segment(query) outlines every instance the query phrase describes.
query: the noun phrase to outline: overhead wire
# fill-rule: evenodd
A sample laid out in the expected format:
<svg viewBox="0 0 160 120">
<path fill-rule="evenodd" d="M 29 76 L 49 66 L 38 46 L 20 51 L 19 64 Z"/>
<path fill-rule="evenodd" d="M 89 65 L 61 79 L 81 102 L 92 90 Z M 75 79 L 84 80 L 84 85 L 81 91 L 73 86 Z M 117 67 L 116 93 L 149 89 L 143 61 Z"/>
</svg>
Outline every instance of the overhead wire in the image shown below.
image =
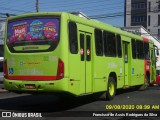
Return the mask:
<svg viewBox="0 0 160 120">
<path fill-rule="evenodd" d="M 93 0 L 92 2 L 88 1 L 90 2 L 83 0 L 85 1 L 77 1 L 74 3 L 77 3 L 73 5 L 78 7 L 76 8 L 70 7 L 71 4 L 72 6 L 73 1 L 69 2 L 71 3 L 68 2 L 70 4 L 64 5 L 65 4 L 60 4 L 60 1 L 59 3 L 59 7 L 58 5 L 57 7 L 58 4 L 57 2 L 56 5 L 55 3 L 56 7 L 54 5 L 53 8 L 63 8 L 64 9 L 59 9 L 57 10 L 73 11 L 79 9 L 86 12 L 89 15 L 91 15 L 91 11 L 92 13 L 94 10 L 94 14 L 92 14 L 93 16 L 96 13 L 100 13 L 107 11 L 107 12 L 113 10 L 115 9 L 113 8 L 121 8 L 121 7 L 123 3 L 119 2 L 117 2 L 119 3 L 113 6 L 113 4 L 109 2 L 110 1 L 112 0 L 107 0 L 107 1 L 107 2 L 106 1 L 106 0 L 102 0 L 101 1 L 99 0 L 98 2 Z M 30 2 L 25 2 L 25 6 L 23 6 L 23 5 L 18 8 L 20 9 L 14 9 L 11 7 L 1 7 L 0 9 L 1 9 L 6 12 L 8 11 L 14 13 L 19 13 L 17 14 L 26 13 L 35 12 L 34 6 L 31 7 L 31 6 Z M 43 3 L 44 6 L 42 8 L 40 7 L 43 11 L 43 8 L 47 7 L 49 8 L 48 4 L 52 6 L 51 3 L 44 4 L 43 2 L 41 2 L 40 3 L 41 6 L 42 4 Z M 84 10 L 82 5 L 86 5 Z M 21 5 L 21 3 L 18 3 L 18 5 Z M 111 15 L 113 16 L 115 15 L 112 15 L 114 13 L 111 13 Z M 100 18 L 103 18 L 103 16 L 100 16 Z M 68 0 L 63 0 L 63 2 L 66 1 Z M 100 6 L 101 6 L 101 8 L 97 7 Z M 26 10 L 27 8 L 28 6 L 28 10 Z M 3 2 L 6 3 L 8 2 Z M 77 6 L 79 5 L 80 7 Z M 11 0 L 13 1 L 15 0 Z M 106 2 L 106 3 L 104 3 L 104 2 Z M 89 3 L 89 7 L 88 5 Z M 26 9 L 23 9 L 24 8 Z M 119 9 L 118 10 L 119 12 Z M 105 16 L 104 17 L 105 19 Z"/>
<path fill-rule="evenodd" d="M 89 10 L 94 10 L 100 7 L 99 6 L 101 7 L 99 8 L 107 8 L 112 7 L 113 9 L 113 5 L 111 4 L 106 4 L 108 3 L 104 4 L 103 2 L 98 2 L 94 2 L 94 4 L 88 4 L 83 6 L 77 6 L 77 4 L 74 4 L 74 6 L 70 8 L 68 7 L 72 5 L 71 4 L 69 5 L 63 5 L 59 6 L 57 5 L 52 8 L 53 9 L 55 10 L 56 9 L 66 10 L 69 11 L 77 9 L 76 10 L 82 9 L 86 9 L 86 11 Z M 47 5 L 46 6 L 42 6 L 42 8 L 40 9 L 49 8 L 49 6 Z M 119 3 L 118 1 L 118 5 L 120 4 L 124 4 L 123 3 Z M 115 8 L 116 8 L 115 4 L 114 7 Z M 95 3 L 96 3 L 98 4 L 95 5 Z M 50 5 L 52 6 L 51 3 Z M 89 8 L 91 9 L 88 9 Z"/>
<path fill-rule="evenodd" d="M 32 2 L 27 2 L 29 1 L 25 2 L 25 4 L 24 5 L 26 6 L 21 6 L 23 5 L 19 6 L 21 3 L 18 4 L 17 2 L 17 5 L 19 9 L 20 7 L 19 11 L 16 7 L 16 9 L 11 8 L 13 7 L 7 7 L 9 6 L 5 7 L 4 6 L 1 8 L 0 9 L 7 10 L 8 8 L 9 11 L 24 12 L 30 12 L 32 11 L 25 10 L 22 8 L 27 8 L 27 6 L 26 5 L 29 4 L 28 9 L 30 9 L 30 5 L 31 7 L 30 3 Z M 79 4 L 74 4 L 74 6 L 79 5 L 91 3 L 90 5 L 93 4 L 98 3 L 96 4 L 101 3 L 103 4 L 104 1 L 107 1 L 105 0 L 101 0 L 103 1 L 100 1 L 96 2 L 98 1 L 90 2 L 76 2 Z M 102 4 L 95 6 L 90 6 L 92 7 L 87 6 L 87 8 L 91 8 L 93 10 L 99 6 L 101 6 L 101 7 L 106 5 L 100 5 Z M 68 9 L 68 7 L 71 7 L 69 6 L 73 4 L 71 4 L 68 6 L 67 4 L 66 8 L 69 10 L 73 10 L 76 8 L 72 9 Z M 47 7 L 47 8 L 50 6 L 47 5 L 46 7 L 43 3 L 44 7 L 43 5 L 42 8 Z M 66 6 L 63 5 L 59 7 L 63 8 Z M 59 3 L 56 3 L 56 7 L 57 5 Z M 108 5 L 112 5 L 110 4 L 105 4 Z M 54 5 L 53 8 L 56 8 Z M 52 3 L 48 3 L 49 5 Z M 111 0 L 108 0 L 109 1 Z"/>
<path fill-rule="evenodd" d="M 91 4 L 99 3 L 106 2 L 106 0 L 102 0 L 96 1 L 92 0 L 92 2 L 90 1 L 85 1 L 87 0 L 82 1 L 82 0 L 77 2 L 74 0 L 74 6 L 78 5 Z M 65 7 L 67 7 L 71 5 L 73 6 L 73 4 L 72 0 L 68 1 L 66 2 L 68 3 L 64 2 L 60 2 L 59 0 L 59 2 L 55 4 L 55 1 L 53 4 L 54 5 L 58 6 L 63 7 L 67 6 Z M 48 6 L 52 5 L 52 3 L 47 2 L 43 3 L 40 2 L 39 4 L 41 5 L 45 5 L 47 6 L 50 5 Z M 56 6 L 54 6 L 54 7 L 55 7 Z"/>
</svg>

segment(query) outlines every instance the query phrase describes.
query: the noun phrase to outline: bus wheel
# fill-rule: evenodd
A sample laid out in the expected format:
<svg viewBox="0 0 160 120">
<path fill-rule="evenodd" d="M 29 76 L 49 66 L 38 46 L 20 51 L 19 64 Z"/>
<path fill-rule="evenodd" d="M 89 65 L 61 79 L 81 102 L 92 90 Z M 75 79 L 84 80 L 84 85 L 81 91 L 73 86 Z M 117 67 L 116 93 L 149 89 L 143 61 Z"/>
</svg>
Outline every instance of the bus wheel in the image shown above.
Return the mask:
<svg viewBox="0 0 160 120">
<path fill-rule="evenodd" d="M 144 84 L 140 86 L 139 90 L 144 90 L 148 88 L 149 86 L 149 82 L 150 82 L 148 77 L 146 75 L 145 82 Z"/>
<path fill-rule="evenodd" d="M 114 97 L 116 93 L 116 83 L 113 77 L 109 77 L 107 89 L 106 96 L 106 100 L 112 100 Z"/>
</svg>

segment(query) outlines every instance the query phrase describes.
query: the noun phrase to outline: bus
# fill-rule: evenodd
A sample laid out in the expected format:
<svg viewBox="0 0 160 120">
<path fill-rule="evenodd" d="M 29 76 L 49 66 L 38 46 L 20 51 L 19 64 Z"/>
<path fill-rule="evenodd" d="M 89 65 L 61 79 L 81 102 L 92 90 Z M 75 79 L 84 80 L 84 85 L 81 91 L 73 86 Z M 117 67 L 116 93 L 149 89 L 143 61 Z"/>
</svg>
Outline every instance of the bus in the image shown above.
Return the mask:
<svg viewBox="0 0 160 120">
<path fill-rule="evenodd" d="M 61 94 L 68 94 L 76 96 L 98 93 L 104 93 L 103 96 L 106 100 L 112 100 L 116 94 L 117 89 L 125 88 L 124 89 L 135 86 L 142 89 L 146 89 L 150 81 L 155 81 L 156 72 L 155 71 L 155 48 L 154 43 L 147 39 L 122 30 L 111 25 L 87 18 L 80 17 L 66 12 L 43 12 L 39 13 L 35 13 L 12 16 L 7 19 L 4 46 L 4 85 L 7 90 L 20 93 L 51 93 L 59 95 Z"/>
</svg>

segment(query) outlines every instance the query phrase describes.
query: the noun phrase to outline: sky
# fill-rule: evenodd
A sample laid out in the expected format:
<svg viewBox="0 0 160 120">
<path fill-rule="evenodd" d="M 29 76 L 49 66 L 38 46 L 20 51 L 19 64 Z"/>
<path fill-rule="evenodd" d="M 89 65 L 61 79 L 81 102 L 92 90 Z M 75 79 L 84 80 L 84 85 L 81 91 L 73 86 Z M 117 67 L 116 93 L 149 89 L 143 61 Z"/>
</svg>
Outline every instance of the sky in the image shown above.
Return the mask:
<svg viewBox="0 0 160 120">
<path fill-rule="evenodd" d="M 118 27 L 123 27 L 124 25 L 124 0 L 38 0 L 39 6 L 39 12 L 53 12 L 58 11 L 71 12 L 75 12 L 80 11 L 82 12 L 89 17 L 106 23 L 111 24 Z M 15 14 L 15 15 L 27 13 L 31 13 L 36 12 L 36 0 L 0 0 L 0 19 L 4 19 L 6 17 L 5 15 L 6 13 L 11 14 Z"/>
</svg>

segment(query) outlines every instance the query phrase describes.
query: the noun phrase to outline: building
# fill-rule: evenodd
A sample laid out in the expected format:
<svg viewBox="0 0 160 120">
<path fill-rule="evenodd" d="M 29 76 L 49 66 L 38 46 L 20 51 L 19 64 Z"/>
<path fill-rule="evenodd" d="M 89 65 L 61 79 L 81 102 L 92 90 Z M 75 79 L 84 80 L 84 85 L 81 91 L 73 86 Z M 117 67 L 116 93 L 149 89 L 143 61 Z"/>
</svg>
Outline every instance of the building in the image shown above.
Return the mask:
<svg viewBox="0 0 160 120">
<path fill-rule="evenodd" d="M 160 0 L 125 0 L 125 12 L 124 23 L 125 27 L 136 26 L 142 25 L 144 28 L 148 30 L 153 37 L 155 37 L 160 40 Z"/>
</svg>

